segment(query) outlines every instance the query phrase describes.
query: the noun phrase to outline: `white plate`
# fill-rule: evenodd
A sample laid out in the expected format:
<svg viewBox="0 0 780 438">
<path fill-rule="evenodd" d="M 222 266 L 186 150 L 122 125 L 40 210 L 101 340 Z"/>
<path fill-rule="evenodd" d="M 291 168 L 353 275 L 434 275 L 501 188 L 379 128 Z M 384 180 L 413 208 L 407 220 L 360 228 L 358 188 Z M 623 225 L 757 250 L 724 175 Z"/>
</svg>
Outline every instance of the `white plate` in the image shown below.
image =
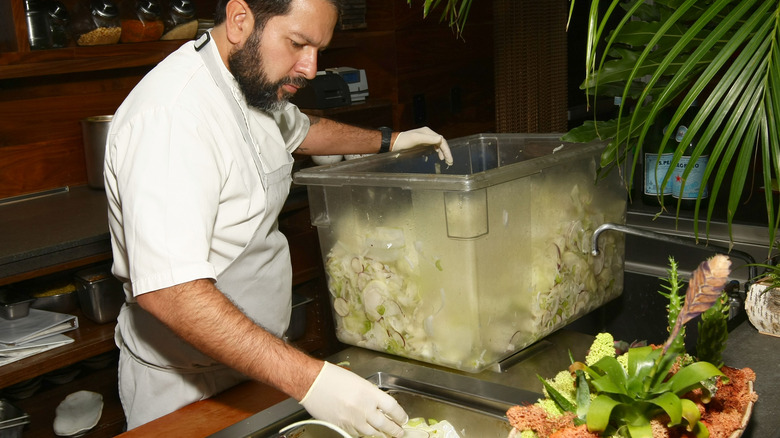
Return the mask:
<svg viewBox="0 0 780 438">
<path fill-rule="evenodd" d="M 86 431 L 93 428 L 98 422 L 102 414 L 103 404 L 103 398 L 101 394 L 89 391 L 79 391 L 68 395 L 56 408 L 56 416 L 54 420 L 53 427 L 55 434 L 59 436 L 72 436 Z"/>
</svg>

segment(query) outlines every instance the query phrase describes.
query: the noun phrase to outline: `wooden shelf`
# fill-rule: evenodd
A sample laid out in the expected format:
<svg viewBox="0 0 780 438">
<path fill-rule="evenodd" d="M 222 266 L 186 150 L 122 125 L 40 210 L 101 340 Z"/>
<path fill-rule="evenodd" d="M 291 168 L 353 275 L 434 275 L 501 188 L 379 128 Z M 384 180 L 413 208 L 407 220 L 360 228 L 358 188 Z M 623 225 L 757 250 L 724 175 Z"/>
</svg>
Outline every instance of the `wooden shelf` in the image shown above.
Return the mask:
<svg viewBox="0 0 780 438">
<path fill-rule="evenodd" d="M 0 79 L 18 78 L 115 69 L 137 67 L 157 64 L 169 54 L 184 44 L 186 40 L 160 41 L 144 43 L 120 44 L 103 46 L 75 47 L 47 50 L 23 52 L 10 52 L 0 53 Z"/>
<path fill-rule="evenodd" d="M 93 46 L 73 46 L 64 48 L 43 50 L 28 50 L 5 52 L 0 51 L 0 80 L 5 79 L 33 77 L 83 72 L 150 66 L 158 63 L 189 40 L 173 40 Z M 329 50 L 354 47 L 355 43 L 351 32 L 336 32 Z"/>
<path fill-rule="evenodd" d="M 71 312 L 78 317 L 79 327 L 75 330 L 65 333 L 65 335 L 74 338 L 74 342 L 65 346 L 59 347 L 0 367 L 0 380 L 4 388 L 19 383 L 92 357 L 116 349 L 114 341 L 114 331 L 115 323 L 96 324 L 87 318 L 79 311 Z"/>
</svg>

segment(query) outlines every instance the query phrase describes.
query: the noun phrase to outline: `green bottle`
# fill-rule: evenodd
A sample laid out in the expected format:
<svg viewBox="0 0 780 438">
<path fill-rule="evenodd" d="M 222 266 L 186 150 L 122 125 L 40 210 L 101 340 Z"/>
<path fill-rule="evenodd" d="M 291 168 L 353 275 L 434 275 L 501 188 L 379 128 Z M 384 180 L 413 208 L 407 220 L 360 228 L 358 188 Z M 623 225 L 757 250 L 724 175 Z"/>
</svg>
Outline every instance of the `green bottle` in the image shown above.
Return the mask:
<svg viewBox="0 0 780 438">
<path fill-rule="evenodd" d="M 694 210 L 699 191 L 703 184 L 705 170 L 710 156 L 706 150 L 694 161 L 690 160 L 698 141 L 697 135 L 686 147 L 680 159 L 672 171 L 672 192 L 673 202 L 676 207 L 678 199 L 682 210 Z M 698 108 L 695 101 L 681 121 L 673 136 L 675 146 L 679 145 L 688 129 L 688 126 L 695 116 Z M 704 185 L 702 195 L 701 205 L 706 205 L 709 197 L 708 187 Z M 690 172 L 684 180 L 684 172 L 690 167 Z"/>
<path fill-rule="evenodd" d="M 669 118 L 667 112 L 663 112 L 658 117 L 648 133 L 643 145 L 641 156 L 642 166 L 642 200 L 645 205 L 660 206 L 663 199 L 663 205 L 668 208 L 672 203 L 672 181 L 670 180 L 661 188 L 665 175 L 669 172 L 674 150 L 674 143 L 670 140 L 664 149 L 664 153 L 659 156 L 660 147 Z"/>
</svg>

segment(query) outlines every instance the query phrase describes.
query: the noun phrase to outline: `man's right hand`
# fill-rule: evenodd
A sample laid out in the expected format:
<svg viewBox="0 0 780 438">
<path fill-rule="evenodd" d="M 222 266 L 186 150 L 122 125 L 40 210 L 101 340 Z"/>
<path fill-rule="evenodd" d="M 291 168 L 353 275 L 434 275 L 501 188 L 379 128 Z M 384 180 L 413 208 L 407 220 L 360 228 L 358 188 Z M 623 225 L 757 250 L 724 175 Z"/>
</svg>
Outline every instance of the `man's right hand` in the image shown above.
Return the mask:
<svg viewBox="0 0 780 438">
<path fill-rule="evenodd" d="M 394 437 L 403 437 L 403 430 L 401 426 L 407 422 L 408 418 L 407 414 L 394 398 L 361 377 L 336 365 L 326 362 L 317 377 L 300 403 L 314 418 L 335 424 L 352 435 L 386 435 Z"/>
</svg>

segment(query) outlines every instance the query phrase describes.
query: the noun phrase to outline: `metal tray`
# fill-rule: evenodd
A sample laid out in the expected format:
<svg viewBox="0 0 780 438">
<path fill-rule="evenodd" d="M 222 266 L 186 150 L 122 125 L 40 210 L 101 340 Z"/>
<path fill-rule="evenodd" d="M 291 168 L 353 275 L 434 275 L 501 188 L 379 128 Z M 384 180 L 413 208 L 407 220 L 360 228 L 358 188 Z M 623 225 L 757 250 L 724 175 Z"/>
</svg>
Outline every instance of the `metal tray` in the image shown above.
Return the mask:
<svg viewBox="0 0 780 438">
<path fill-rule="evenodd" d="M 449 373 L 428 369 L 424 381 L 382 372 L 371 375 L 367 379 L 396 398 L 411 418 L 419 417 L 450 421 L 462 437 L 505 438 L 512 429 L 505 416 L 506 409 L 518 403 L 534 402 L 539 398 L 539 394 Z M 247 419 L 214 434 L 211 438 L 236 437 L 267 438 L 280 438 L 279 430 L 290 424 L 311 418 L 307 412 L 293 399 L 288 399 Z M 341 437 L 337 433 L 317 425 L 302 427 L 287 433 L 287 437 L 306 438 L 318 438 Z"/>
</svg>

